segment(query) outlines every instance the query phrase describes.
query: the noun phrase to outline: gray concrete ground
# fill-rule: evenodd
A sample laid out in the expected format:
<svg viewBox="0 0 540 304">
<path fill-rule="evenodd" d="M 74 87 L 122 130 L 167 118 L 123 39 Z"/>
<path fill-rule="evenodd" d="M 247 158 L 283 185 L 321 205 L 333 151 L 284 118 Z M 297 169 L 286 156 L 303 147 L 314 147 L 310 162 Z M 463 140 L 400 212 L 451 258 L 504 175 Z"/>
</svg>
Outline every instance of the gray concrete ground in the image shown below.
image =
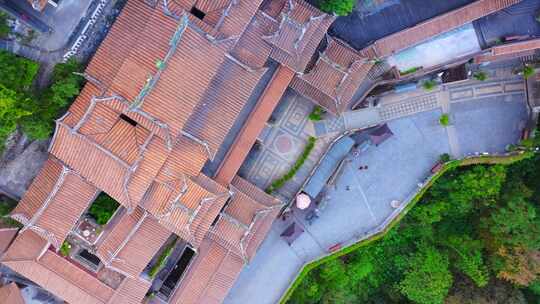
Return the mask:
<svg viewBox="0 0 540 304">
<path fill-rule="evenodd" d="M 388 125 L 395 135 L 378 147 L 372 146 L 358 156 L 349 155 L 349 160 L 334 186 L 327 190 L 320 216 L 310 224 L 302 214 L 295 212 L 292 218 L 276 220 L 268 237 L 251 263 L 244 269 L 224 303 L 276 303 L 304 264 L 324 254 L 334 245 L 361 238 L 381 225 L 395 210 L 390 204 L 393 200 L 404 202 L 417 191 L 442 153 L 453 153 L 457 158 L 477 152 L 503 153 L 506 145 L 517 142 L 527 117 L 523 88 L 519 89 L 514 78 L 493 79 L 487 83 L 473 81 L 444 89 L 445 95 L 436 91 L 437 98 L 445 96 L 444 105 L 439 99 L 434 107 L 416 107 L 404 108 L 402 113 L 389 120 Z M 278 236 L 294 218 L 306 231 L 290 246 Z M 451 115 L 452 128 L 445 128 L 438 123 L 444 107 Z M 452 93 L 458 90 L 471 90 L 472 95 L 451 100 Z M 338 118 L 330 121 L 341 126 L 340 130 L 346 130 L 346 126 L 337 122 Z M 329 138 L 335 138 L 335 132 L 324 135 Z M 358 170 L 358 166 L 368 166 L 368 170 Z M 417 99 L 404 99 L 411 104 Z M 354 125 L 361 126 L 362 122 L 358 121 Z"/>
<path fill-rule="evenodd" d="M 20 199 L 28 187 L 41 168 L 48 156 L 47 148 L 50 140 L 44 140 L 32 141 L 18 131 L 16 131 L 7 142 L 5 150 L 0 161 L 0 192 L 5 194 L 15 200 Z"/>
<path fill-rule="evenodd" d="M 49 5 L 42 14 L 42 19 L 46 21 L 51 27 L 53 30 L 49 36 L 41 36 L 38 41 L 36 41 L 40 48 L 52 51 L 59 49 L 64 48 L 75 29 L 83 18 L 87 13 L 88 9 L 93 1 L 89 0 L 62 0 L 56 8 Z"/>
<path fill-rule="evenodd" d="M 48 51 L 53 51 L 64 48 L 76 27 L 84 16 L 93 1 L 89 0 L 61 0 L 56 8 L 48 4 L 42 13 L 33 10 L 28 1 L 14 1 L 10 0 L 11 4 L 21 9 L 25 15 L 29 15 L 34 17 L 49 26 L 51 32 L 40 34 L 32 44 L 41 49 Z"/>
</svg>

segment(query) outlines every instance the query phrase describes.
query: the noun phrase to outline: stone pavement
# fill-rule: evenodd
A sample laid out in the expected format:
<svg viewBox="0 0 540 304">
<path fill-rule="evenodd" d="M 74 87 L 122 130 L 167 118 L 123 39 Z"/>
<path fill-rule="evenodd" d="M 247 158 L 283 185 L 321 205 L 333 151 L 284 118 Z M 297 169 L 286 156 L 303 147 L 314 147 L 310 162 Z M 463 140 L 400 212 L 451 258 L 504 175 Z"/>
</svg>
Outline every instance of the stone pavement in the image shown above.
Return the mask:
<svg viewBox="0 0 540 304">
<path fill-rule="evenodd" d="M 275 180 L 284 175 L 294 164 L 304 149 L 309 137 L 315 135 L 313 123 L 307 119 L 314 106 L 312 102 L 289 89 L 285 93 L 276 109 L 272 115 L 270 122 L 259 136 L 259 140 L 240 169 L 239 174 L 264 190 Z M 309 175 L 322 154 L 326 150 L 331 138 L 320 138 L 317 142 L 309 157 L 293 179 L 274 194 L 287 203 L 295 195 Z"/>
<path fill-rule="evenodd" d="M 302 150 L 308 136 L 315 135 L 319 136 L 317 147 L 296 178 L 279 192 L 279 196 L 286 201 L 293 197 L 330 143 L 340 132 L 386 121 L 395 135 L 379 146 L 370 147 L 358 156 L 351 155 L 341 174 L 337 179 L 334 186 L 327 189 L 324 207 L 319 218 L 310 224 L 302 214 L 294 214 L 286 220 L 276 220 L 269 235 L 253 260 L 243 271 L 224 303 L 276 303 L 305 264 L 327 253 L 330 247 L 355 239 L 359 239 L 383 223 L 395 210 L 390 204 L 393 200 L 404 201 L 416 192 L 442 153 L 451 153 L 457 157 L 484 152 L 497 153 L 504 152 L 507 145 L 518 141 L 527 116 L 523 87 L 519 87 L 519 79 L 510 77 L 486 82 L 470 81 L 454 86 L 448 86 L 432 93 L 423 93 L 376 108 L 370 108 L 346 113 L 340 117 L 333 117 L 314 124 L 306 119 L 312 107 L 309 101 L 291 91 L 287 92 L 275 113 L 274 121 L 267 131 L 257 152 L 251 154 L 249 162 L 244 165 L 242 174 L 259 186 L 268 184 L 288 168 Z M 305 231 L 290 247 L 279 235 L 293 219 L 303 227 Z M 452 128 L 440 126 L 439 119 L 444 111 L 451 115 Z M 455 98 L 461 91 L 471 91 L 472 95 Z M 382 111 L 393 112 L 386 120 L 381 116 Z M 369 166 L 367 170 L 358 170 L 358 166 Z"/>
<path fill-rule="evenodd" d="M 346 242 L 352 238 L 360 239 L 386 220 L 395 209 L 390 204 L 393 200 L 404 201 L 416 192 L 442 153 L 449 153 L 451 149 L 447 129 L 440 125 L 439 118 L 442 113 L 441 108 L 417 113 L 388 122 L 394 136 L 376 148 L 372 146 L 358 156 L 351 155 L 335 185 L 327 190 L 326 205 L 322 211 L 320 217 L 310 224 L 299 214 L 294 215 L 297 222 L 301 224 L 305 231 L 290 247 L 279 235 L 290 221 L 275 220 L 269 236 L 263 243 L 257 255 L 243 271 L 225 301 L 230 304 L 253 303 L 269 304 L 277 302 L 305 263 L 323 255 L 335 244 Z M 518 141 L 523 123 L 528 119 L 523 94 L 513 94 L 508 96 L 498 96 L 475 100 L 472 102 L 464 101 L 451 104 L 450 112 L 455 122 L 455 137 L 461 150 L 459 157 L 480 152 L 500 153 L 505 151 L 505 145 Z M 367 170 L 358 170 L 358 166 L 369 166 Z"/>
</svg>

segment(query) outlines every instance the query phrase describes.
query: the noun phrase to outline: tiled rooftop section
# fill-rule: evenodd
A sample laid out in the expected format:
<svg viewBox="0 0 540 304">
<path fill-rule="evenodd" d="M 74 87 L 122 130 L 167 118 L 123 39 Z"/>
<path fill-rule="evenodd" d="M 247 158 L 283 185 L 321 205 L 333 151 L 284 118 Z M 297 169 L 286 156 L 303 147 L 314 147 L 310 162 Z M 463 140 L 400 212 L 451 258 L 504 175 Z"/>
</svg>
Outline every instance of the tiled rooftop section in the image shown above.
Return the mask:
<svg viewBox="0 0 540 304">
<path fill-rule="evenodd" d="M 25 302 L 21 294 L 20 290 L 16 284 L 12 282 L 12 283 L 0 287 L 0 299 L 1 299 L 6 302 L 4 303 L 17 304 L 25 304 Z"/>
<path fill-rule="evenodd" d="M 271 45 L 265 42 L 263 37 L 268 35 L 277 29 L 278 25 L 277 21 L 271 18 L 267 15 L 259 11 L 251 21 L 245 33 L 241 37 L 232 52 L 232 55 L 239 59 L 239 60 L 252 67 L 257 68 L 263 67 L 269 56 L 272 49 Z"/>
<path fill-rule="evenodd" d="M 56 294 L 61 295 L 67 302 L 84 304 L 91 303 L 106 303 L 115 291 L 103 284 L 96 278 L 80 268 L 70 263 L 65 259 L 52 251 L 46 248 L 46 242 L 33 231 L 28 230 L 18 236 L 13 244 L 8 251 L 2 258 L 2 263 L 17 272 L 32 280 L 46 289 Z"/>
<path fill-rule="evenodd" d="M 54 158 L 50 157 L 44 165 L 45 169 L 41 171 L 32 184 L 29 190 L 18 205 L 11 213 L 11 217 L 19 221 L 25 225 L 25 229 L 32 229 L 47 237 L 47 240 L 58 250 L 66 237 L 82 214 L 94 199 L 98 193 L 98 189 L 85 181 L 79 176 L 75 172 L 71 171 Z"/>
<path fill-rule="evenodd" d="M 213 187 L 209 187 L 203 182 L 191 177 L 183 177 L 183 178 L 165 183 L 159 182 L 154 182 L 150 188 L 147 194 L 144 207 L 165 227 L 172 232 L 177 234 L 197 249 L 204 236 L 207 232 L 211 223 L 225 202 L 228 197 L 228 192 L 220 186 Z"/>
<path fill-rule="evenodd" d="M 324 35 L 335 17 L 323 13 L 304 1 L 293 0 L 286 2 L 279 17 L 279 25 L 276 31 L 264 39 L 274 46 L 270 55 L 275 60 L 297 72 L 303 72 Z"/>
<path fill-rule="evenodd" d="M 356 51 L 337 39 L 335 38 L 327 37 L 327 47 L 320 55 L 313 68 L 307 73 L 296 76 L 290 86 L 300 94 L 313 100 L 332 114 L 338 114 L 347 109 L 356 90 L 365 79 L 369 71 L 374 64 L 370 58 L 364 57 L 362 53 Z"/>
<path fill-rule="evenodd" d="M 8 249 L 18 232 L 19 228 L 0 228 L 0 257 L 2 256 L 4 252 Z"/>
<path fill-rule="evenodd" d="M 20 202 L 11 213 L 12 217 L 22 222 L 29 221 L 38 211 L 43 204 L 49 197 L 62 173 L 64 166 L 59 162 L 54 160 L 54 158 L 49 158 L 44 164 L 43 168 L 35 178 Z"/>
<path fill-rule="evenodd" d="M 131 46 L 124 46 L 123 61 L 109 87 L 109 92 L 113 92 L 131 101 L 135 100 L 147 82 L 150 75 L 155 75 L 159 69 L 158 64 L 159 60 L 163 61 L 168 52 L 171 47 L 171 38 L 181 25 L 173 19 L 166 16 L 157 8 L 147 19 L 144 29 L 138 31 L 134 28 L 129 28 L 122 34 L 127 35 L 132 35 L 137 37 L 135 44 Z M 99 73 L 95 76 L 101 78 Z M 136 12 L 138 18 L 139 13 Z"/>
<path fill-rule="evenodd" d="M 194 108 L 201 100 L 212 79 L 225 59 L 225 55 L 232 47 L 234 40 L 212 41 L 191 26 L 186 26 L 176 43 L 176 51 L 165 64 L 166 66 L 159 76 L 159 80 L 153 86 L 150 81 L 150 85 L 140 109 L 168 125 L 173 136 L 177 136 L 193 112 Z"/>
<path fill-rule="evenodd" d="M 218 244 L 206 238 L 203 242 L 195 259 L 190 266 L 190 270 L 186 275 L 170 301 L 171 304 L 183 304 L 206 303 L 210 304 L 221 303 L 230 289 L 244 265 L 243 260 Z"/>
<path fill-rule="evenodd" d="M 164 183 L 175 180 L 184 174 L 188 176 L 194 176 L 198 174 L 208 158 L 208 154 L 204 147 L 198 143 L 184 136 L 179 136 L 169 156 L 158 173 L 157 180 Z"/>
<path fill-rule="evenodd" d="M 154 8 L 142 0 L 129 0 L 86 70 L 88 82 L 67 113 L 59 120 L 50 149 L 51 158 L 34 182 L 13 216 L 22 222 L 33 222 L 16 239 L 3 259 L 6 264 L 56 295 L 71 303 L 139 303 L 151 285 L 138 277 L 173 232 L 197 252 L 172 301 L 186 303 L 213 303 L 222 301 L 246 261 L 252 258 L 281 207 L 280 202 L 235 175 L 245 156 L 294 75 L 294 71 L 283 65 L 278 69 L 256 106 L 234 147 L 224 174 L 214 180 L 201 173 L 202 167 L 220 148 L 225 140 L 232 141 L 229 132 L 243 112 L 260 82 L 273 47 L 263 37 L 271 34 L 279 42 L 287 32 L 277 33 L 280 22 L 258 11 L 261 0 L 227 0 L 211 1 L 169 0 L 167 8 L 160 0 Z M 280 46 L 295 53 L 282 61 L 300 71 L 307 64 L 333 18 L 300 1 L 284 5 L 289 25 L 300 24 L 306 31 L 297 32 L 295 40 L 285 40 Z M 106 226 L 94 245 L 78 248 L 72 259 L 61 257 L 55 252 L 100 190 L 105 192 L 123 206 Z M 96 275 L 85 267 L 79 256 L 100 269 Z M 114 274 L 115 284 L 100 277 L 102 271 Z"/>
<path fill-rule="evenodd" d="M 149 21 L 153 13 L 153 9 L 144 3 L 144 1 L 127 1 L 126 4 L 105 39 L 88 65 L 86 72 L 95 77 L 99 76 L 99 81 L 107 88 L 112 84 L 113 80 L 123 64 L 130 51 L 136 48 L 138 44 L 139 33 L 143 32 L 147 22 Z"/>
<path fill-rule="evenodd" d="M 241 165 L 255 142 L 258 135 L 262 130 L 266 122 L 277 105 L 280 99 L 294 76 L 294 72 L 288 68 L 280 66 L 274 75 L 270 83 L 257 103 L 256 107 L 250 115 L 242 130 L 238 135 L 234 143 L 217 172 L 215 180 L 223 184 L 228 184 L 236 175 Z"/>
<path fill-rule="evenodd" d="M 480 18 L 500 10 L 520 2 L 522 0 L 478 0 L 468 5 L 436 17 L 404 30 L 380 39 L 374 43 L 377 55 L 380 57 L 387 57 L 397 52 L 422 42 L 432 37 L 451 30 Z"/>
<path fill-rule="evenodd" d="M 210 83 L 207 91 L 189 119 L 184 130 L 190 134 L 208 143 L 212 157 L 217 152 L 229 130 L 252 93 L 255 87 L 261 78 L 265 70 L 262 68 L 254 70 L 247 66 L 242 66 L 242 64 L 231 58 L 227 58 Z"/>
<path fill-rule="evenodd" d="M 113 269 L 119 269 L 121 273 L 125 273 L 132 278 L 138 278 L 139 275 L 150 261 L 154 255 L 165 242 L 170 235 L 170 231 L 166 229 L 145 212 L 142 217 L 132 229 L 121 245 L 116 249 L 118 252 L 111 264 Z"/>
<path fill-rule="evenodd" d="M 509 53 L 504 55 L 493 55 L 489 52 L 480 54 L 474 57 L 474 61 L 476 64 L 480 64 L 490 62 L 502 61 L 507 60 L 523 57 L 533 56 L 535 54 L 535 50 L 530 50 L 526 51 L 513 53 Z"/>
<path fill-rule="evenodd" d="M 252 184 L 237 176 L 233 180 L 231 184 L 232 195 L 222 212 L 214 227 L 210 230 L 209 237 L 211 239 L 243 259 L 246 263 L 252 259 L 257 249 L 266 235 L 273 221 L 282 207 L 281 203 L 259 189 Z"/>
<path fill-rule="evenodd" d="M 125 278 L 114 294 L 111 298 L 108 303 L 115 304 L 126 304 L 139 303 L 144 298 L 146 293 L 149 289 L 151 284 L 144 280 L 137 278 Z"/>
</svg>

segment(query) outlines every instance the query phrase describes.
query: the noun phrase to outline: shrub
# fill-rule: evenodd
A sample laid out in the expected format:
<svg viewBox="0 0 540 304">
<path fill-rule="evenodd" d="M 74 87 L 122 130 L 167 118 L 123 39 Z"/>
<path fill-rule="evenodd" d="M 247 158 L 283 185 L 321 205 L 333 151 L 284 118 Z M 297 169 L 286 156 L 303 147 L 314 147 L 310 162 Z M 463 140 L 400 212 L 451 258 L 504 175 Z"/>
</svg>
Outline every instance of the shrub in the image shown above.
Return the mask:
<svg viewBox="0 0 540 304">
<path fill-rule="evenodd" d="M 274 181 L 265 191 L 266 193 L 270 194 L 282 187 L 285 183 L 291 179 L 301 167 L 306 160 L 313 149 L 315 145 L 316 141 L 316 137 L 310 137 L 306 146 L 304 150 L 291 169 L 284 175 L 280 178 Z"/>
<path fill-rule="evenodd" d="M 165 265 L 167 259 L 171 254 L 176 245 L 176 241 L 174 241 L 169 244 L 164 250 L 158 258 L 156 262 L 150 270 L 148 275 L 152 278 L 154 278 L 157 274 Z"/>
<path fill-rule="evenodd" d="M 535 71 L 533 67 L 529 65 L 525 65 L 522 71 L 523 75 L 524 78 L 526 79 L 534 75 Z"/>
<path fill-rule="evenodd" d="M 0 50 L 0 84 L 20 94 L 25 93 L 30 93 L 30 88 L 37 73 L 39 68 L 39 64 L 35 62 L 25 58 L 17 56 L 6 51 Z"/>
<path fill-rule="evenodd" d="M 439 159 L 441 163 L 445 163 L 450 161 L 451 159 L 450 155 L 448 153 L 444 153 L 440 155 Z"/>
<path fill-rule="evenodd" d="M 310 113 L 309 118 L 312 121 L 318 121 L 322 120 L 322 116 L 325 112 L 323 108 L 319 106 L 315 106 L 312 112 Z"/>
<path fill-rule="evenodd" d="M 473 74 L 473 76 L 476 80 L 483 81 L 487 80 L 488 76 L 486 75 L 488 74 L 483 71 L 478 71 Z"/>
<path fill-rule="evenodd" d="M 23 225 L 9 217 L 10 212 L 16 207 L 17 203 L 17 202 L 6 197 L 5 197 L 1 199 L 0 200 L 0 224 L 3 224 L 4 226 L 13 227 L 23 227 L 21 226 Z"/>
<path fill-rule="evenodd" d="M 109 220 L 117 209 L 118 209 L 119 205 L 115 200 L 103 192 L 102 192 L 91 205 L 87 213 L 94 218 L 99 225 L 105 225 Z"/>
<path fill-rule="evenodd" d="M 445 113 L 446 114 L 442 114 L 439 120 L 440 124 L 445 127 L 449 125 L 449 115 Z"/>
<path fill-rule="evenodd" d="M 430 91 L 436 88 L 437 86 L 437 84 L 435 80 L 425 80 L 424 82 L 423 80 L 422 86 L 426 91 Z"/>
<path fill-rule="evenodd" d="M 334 13 L 337 15 L 341 16 L 345 16 L 352 12 L 356 1 L 354 0 L 319 0 L 319 8 L 324 11 L 331 14 Z"/>
<path fill-rule="evenodd" d="M 70 253 L 72 246 L 69 242 L 65 241 L 64 241 L 61 246 L 60 251 L 59 251 L 62 256 L 66 257 L 70 255 Z"/>
<path fill-rule="evenodd" d="M 401 76 L 402 76 L 414 73 L 423 68 L 421 67 L 413 67 L 411 68 L 410 68 L 404 71 L 401 71 L 399 72 Z"/>
</svg>

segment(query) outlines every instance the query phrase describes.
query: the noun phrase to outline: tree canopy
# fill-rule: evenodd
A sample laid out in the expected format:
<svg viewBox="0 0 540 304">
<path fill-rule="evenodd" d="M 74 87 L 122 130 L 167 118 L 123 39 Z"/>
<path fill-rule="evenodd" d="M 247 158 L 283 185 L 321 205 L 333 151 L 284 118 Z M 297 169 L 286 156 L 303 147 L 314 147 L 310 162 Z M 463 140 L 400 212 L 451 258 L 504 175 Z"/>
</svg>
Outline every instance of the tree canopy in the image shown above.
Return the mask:
<svg viewBox="0 0 540 304">
<path fill-rule="evenodd" d="M 538 203 L 540 199 L 540 155 L 508 166 L 498 165 L 479 165 L 451 170 L 439 179 L 400 223 L 381 239 L 313 269 L 293 294 L 289 303 L 480 303 L 484 302 L 505 303 L 536 303 L 540 298 L 540 220 Z"/>
<path fill-rule="evenodd" d="M 33 87 L 33 83 L 39 69 L 39 64 L 35 62 L 8 52 L 0 50 L 0 146 L 2 146 L 6 138 L 20 125 L 25 133 L 34 139 L 44 139 L 50 136 L 54 128 L 54 120 L 63 113 L 78 94 L 80 89 L 84 82 L 83 78 L 73 73 L 82 71 L 82 66 L 74 60 L 58 64 L 54 68 L 51 85 L 43 91 L 36 91 Z"/>
<path fill-rule="evenodd" d="M 331 14 L 335 13 L 337 15 L 341 16 L 345 16 L 352 12 L 354 8 L 354 6 L 356 2 L 355 0 L 319 0 L 319 5 L 320 9 L 326 12 Z"/>
</svg>

